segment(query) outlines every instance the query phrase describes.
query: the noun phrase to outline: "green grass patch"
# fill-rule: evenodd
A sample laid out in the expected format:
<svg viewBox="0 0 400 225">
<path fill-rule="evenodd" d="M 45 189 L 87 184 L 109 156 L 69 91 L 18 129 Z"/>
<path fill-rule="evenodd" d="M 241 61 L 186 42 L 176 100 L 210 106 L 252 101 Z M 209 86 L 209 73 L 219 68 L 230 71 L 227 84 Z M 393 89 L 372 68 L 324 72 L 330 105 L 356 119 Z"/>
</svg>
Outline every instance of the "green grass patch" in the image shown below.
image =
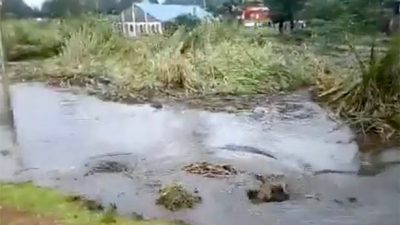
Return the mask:
<svg viewBox="0 0 400 225">
<path fill-rule="evenodd" d="M 9 20 L 4 23 L 3 31 L 4 29 L 4 40 L 6 48 L 6 52 L 9 60 L 14 61 L 51 57 L 57 55 L 62 44 L 62 36 L 58 27 L 60 26 L 58 21 L 45 22 L 41 22 L 26 20 Z"/>
<path fill-rule="evenodd" d="M 94 225 L 103 224 L 109 221 L 113 221 L 113 224 L 120 225 L 166 225 L 171 223 L 156 221 L 136 221 L 114 216 L 110 217 L 109 213 L 92 212 L 87 210 L 81 205 L 76 202 L 67 201 L 66 197 L 53 190 L 45 189 L 36 187 L 30 184 L 0 184 L 0 206 L 14 208 L 18 210 L 56 219 L 65 225 Z"/>
</svg>

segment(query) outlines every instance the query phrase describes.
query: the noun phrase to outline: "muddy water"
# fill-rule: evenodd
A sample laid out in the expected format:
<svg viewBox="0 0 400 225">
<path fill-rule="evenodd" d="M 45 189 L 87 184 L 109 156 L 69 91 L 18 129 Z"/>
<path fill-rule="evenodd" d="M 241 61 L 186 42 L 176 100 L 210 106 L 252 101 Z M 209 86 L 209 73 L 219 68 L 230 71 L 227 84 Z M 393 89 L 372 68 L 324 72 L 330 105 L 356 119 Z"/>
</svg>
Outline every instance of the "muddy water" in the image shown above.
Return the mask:
<svg viewBox="0 0 400 225">
<path fill-rule="evenodd" d="M 67 91 L 50 89 L 34 84 L 15 85 L 12 90 L 14 111 L 20 150 L 20 157 L 26 170 L 18 172 L 17 179 L 32 179 L 36 184 L 57 188 L 63 191 L 83 194 L 107 204 L 115 203 L 120 213 L 127 216 L 138 213 L 148 218 L 182 219 L 190 223 L 202 225 L 269 224 L 363 224 L 400 224 L 400 198 L 399 167 L 390 167 L 374 177 L 360 177 L 355 174 L 361 166 L 357 156 L 357 147 L 348 128 L 331 121 L 324 111 L 301 94 L 266 102 L 252 111 L 238 114 L 216 113 L 189 109 L 182 105 L 166 105 L 160 110 L 147 105 L 126 105 L 104 102 L 91 97 L 75 95 Z M 251 176 L 251 172 L 262 173 L 281 173 L 286 175 L 292 196 L 289 202 L 254 205 L 247 200 L 245 190 L 255 185 Z M 191 189 L 198 188 L 204 203 L 192 210 L 171 213 L 154 204 L 160 186 L 178 181 Z M 185 174 L 181 170 L 182 166 L 197 161 L 229 163 L 246 172 L 235 177 L 224 179 L 214 179 Z M 354 172 L 346 174 L 324 174 L 313 176 L 314 171 L 335 170 Z"/>
</svg>

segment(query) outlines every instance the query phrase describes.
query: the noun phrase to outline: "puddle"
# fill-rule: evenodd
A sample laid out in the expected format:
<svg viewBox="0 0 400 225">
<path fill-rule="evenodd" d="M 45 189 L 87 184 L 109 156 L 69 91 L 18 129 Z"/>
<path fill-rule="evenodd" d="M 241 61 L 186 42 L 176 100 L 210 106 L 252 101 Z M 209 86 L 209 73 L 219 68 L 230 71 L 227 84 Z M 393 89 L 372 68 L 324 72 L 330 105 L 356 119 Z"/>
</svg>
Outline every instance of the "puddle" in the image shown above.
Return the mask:
<svg viewBox="0 0 400 225">
<path fill-rule="evenodd" d="M 128 216 L 137 213 L 147 218 L 177 219 L 200 225 L 218 224 L 223 225 L 250 224 L 254 225 L 275 224 L 350 224 L 355 225 L 398 224 L 400 188 L 397 182 L 399 167 L 390 168 L 374 177 L 358 177 L 354 175 L 328 174 L 313 176 L 314 172 L 324 170 L 359 171 L 360 163 L 357 157 L 357 144 L 350 141 L 353 133 L 346 127 L 337 127 L 317 105 L 301 97 L 291 96 L 283 102 L 297 101 L 292 105 L 283 107 L 281 102 L 268 104 L 251 112 L 244 112 L 239 115 L 207 112 L 174 105 L 164 105 L 161 110 L 148 105 L 126 105 L 101 101 L 92 97 L 75 95 L 67 92 L 46 88 L 37 84 L 21 84 L 12 87 L 13 105 L 22 163 L 28 170 L 22 174 L 40 185 L 54 187 L 66 192 L 83 194 L 106 205 L 115 204 L 119 213 Z M 281 173 L 286 175 L 291 201 L 254 205 L 247 199 L 246 190 L 255 186 L 251 173 Z M 197 189 L 203 202 L 191 210 L 170 212 L 155 204 L 161 186 L 175 182 L 181 183 L 190 190 Z M 222 179 L 208 178 L 187 173 L 181 169 L 191 163 L 204 161 L 220 164 L 228 164 L 244 172 Z M 318 201 L 304 196 L 319 195 Z M 358 199 L 349 203 L 348 198 Z"/>
</svg>

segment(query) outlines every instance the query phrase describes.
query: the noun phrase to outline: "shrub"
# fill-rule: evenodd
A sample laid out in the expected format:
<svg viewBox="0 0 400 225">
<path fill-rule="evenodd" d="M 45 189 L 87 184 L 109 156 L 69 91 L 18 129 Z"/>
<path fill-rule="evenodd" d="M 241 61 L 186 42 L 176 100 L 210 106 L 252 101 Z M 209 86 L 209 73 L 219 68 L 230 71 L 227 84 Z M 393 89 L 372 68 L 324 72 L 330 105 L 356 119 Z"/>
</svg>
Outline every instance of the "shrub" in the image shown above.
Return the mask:
<svg viewBox="0 0 400 225">
<path fill-rule="evenodd" d="M 57 22 L 41 22 L 25 20 L 10 20 L 5 23 L 4 31 L 5 35 L 4 40 L 5 40 L 6 50 L 9 60 L 15 60 L 41 57 L 45 58 L 51 56 L 57 55 L 62 42 L 62 37 L 59 32 Z"/>
</svg>

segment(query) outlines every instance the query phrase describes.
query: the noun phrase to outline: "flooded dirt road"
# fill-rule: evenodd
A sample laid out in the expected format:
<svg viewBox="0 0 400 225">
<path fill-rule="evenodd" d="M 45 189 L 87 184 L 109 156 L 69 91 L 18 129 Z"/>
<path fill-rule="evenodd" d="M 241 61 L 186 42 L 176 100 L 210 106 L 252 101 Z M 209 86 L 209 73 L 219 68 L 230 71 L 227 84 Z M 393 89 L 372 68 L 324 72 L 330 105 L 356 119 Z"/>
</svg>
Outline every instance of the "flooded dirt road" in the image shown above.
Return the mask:
<svg viewBox="0 0 400 225">
<path fill-rule="evenodd" d="M 216 113 L 189 109 L 182 105 L 164 105 L 160 110 L 147 105 L 126 105 L 101 101 L 96 98 L 72 94 L 68 91 L 50 89 L 37 84 L 20 84 L 12 88 L 14 114 L 20 148 L 19 154 L 23 167 L 14 178 L 18 180 L 31 180 L 39 185 L 53 187 L 65 192 L 83 194 L 107 204 L 115 204 L 121 214 L 128 216 L 140 214 L 147 218 L 181 219 L 193 224 L 204 225 L 216 224 L 221 225 L 309 224 L 328 225 L 332 224 L 371 225 L 398 225 L 400 220 L 400 184 L 399 177 L 400 167 L 393 166 L 374 176 L 363 177 L 356 175 L 361 166 L 357 156 L 357 146 L 349 129 L 330 120 L 325 112 L 301 94 L 279 99 L 273 102 L 269 101 L 251 111 L 238 114 Z M 254 186 L 251 173 L 273 174 L 285 174 L 292 198 L 285 202 L 254 205 L 247 199 L 246 190 Z M 170 212 L 154 204 L 160 187 L 178 181 L 191 190 L 198 189 L 203 199 L 203 203 L 191 210 Z M 216 179 L 187 174 L 181 170 L 184 165 L 200 161 L 230 164 L 244 172 L 233 177 Z M 314 176 L 317 171 L 345 171 L 345 174 L 322 173 Z"/>
</svg>

